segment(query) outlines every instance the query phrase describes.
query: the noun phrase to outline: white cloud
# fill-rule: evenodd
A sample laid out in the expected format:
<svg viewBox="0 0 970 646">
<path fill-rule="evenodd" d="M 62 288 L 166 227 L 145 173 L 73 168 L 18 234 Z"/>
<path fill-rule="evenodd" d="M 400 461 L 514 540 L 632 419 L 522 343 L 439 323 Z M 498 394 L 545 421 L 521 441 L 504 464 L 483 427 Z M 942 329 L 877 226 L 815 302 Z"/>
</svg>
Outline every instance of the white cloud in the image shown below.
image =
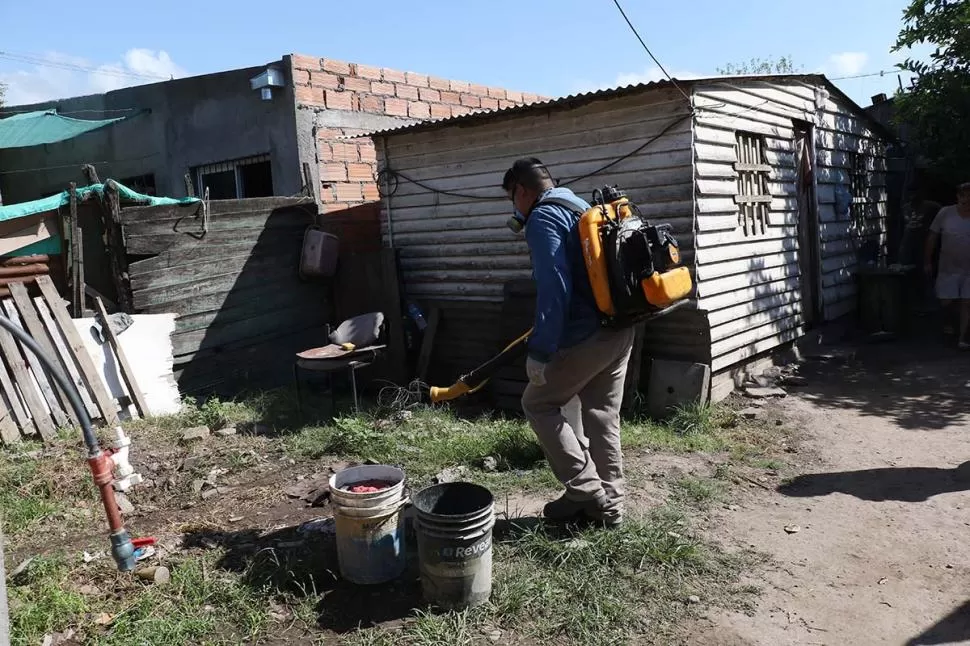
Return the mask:
<svg viewBox="0 0 970 646">
<path fill-rule="evenodd" d="M 0 81 L 8 86 L 4 100 L 7 105 L 29 104 L 76 96 L 106 92 L 120 88 L 166 80 L 185 76 L 187 72 L 175 63 L 167 52 L 136 48 L 125 52 L 120 61 L 97 64 L 82 58 L 74 57 L 56 52 L 50 52 L 42 57 L 44 64 L 19 63 L 20 68 L 7 72 L 0 72 Z"/>
<path fill-rule="evenodd" d="M 835 74 L 845 76 L 859 74 L 864 68 L 869 59 L 868 54 L 862 52 L 844 52 L 831 55 L 828 62 L 833 66 Z"/>
<path fill-rule="evenodd" d="M 659 67 L 653 66 L 642 71 L 622 73 L 616 76 L 612 82 L 598 83 L 584 80 L 574 83 L 573 93 L 582 93 L 611 88 L 654 82 L 668 78 Z M 675 71 L 670 73 L 676 79 L 684 80 L 703 76 L 696 73 L 687 71 Z"/>
</svg>

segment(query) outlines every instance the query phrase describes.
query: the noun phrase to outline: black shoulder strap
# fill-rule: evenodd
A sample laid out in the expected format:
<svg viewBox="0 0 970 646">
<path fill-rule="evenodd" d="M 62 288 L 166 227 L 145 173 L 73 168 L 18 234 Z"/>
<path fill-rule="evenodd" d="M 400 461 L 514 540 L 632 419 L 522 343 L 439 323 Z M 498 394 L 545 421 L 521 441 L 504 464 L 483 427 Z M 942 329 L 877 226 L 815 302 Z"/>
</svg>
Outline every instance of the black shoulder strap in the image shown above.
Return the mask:
<svg viewBox="0 0 970 646">
<path fill-rule="evenodd" d="M 565 208 L 577 217 L 582 216 L 585 210 L 578 208 L 576 204 L 564 198 L 548 197 L 536 203 L 533 209 L 534 209 L 544 204 L 553 204 Z"/>
</svg>

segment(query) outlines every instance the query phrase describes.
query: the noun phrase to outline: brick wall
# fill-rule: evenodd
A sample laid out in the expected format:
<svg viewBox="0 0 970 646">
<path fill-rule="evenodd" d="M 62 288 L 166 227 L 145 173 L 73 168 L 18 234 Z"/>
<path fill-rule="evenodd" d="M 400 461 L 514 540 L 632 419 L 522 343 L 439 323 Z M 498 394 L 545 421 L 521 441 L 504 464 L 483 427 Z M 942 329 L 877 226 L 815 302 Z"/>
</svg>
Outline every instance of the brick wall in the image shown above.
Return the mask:
<svg viewBox="0 0 970 646">
<path fill-rule="evenodd" d="M 409 121 L 446 118 L 483 110 L 499 109 L 545 100 L 537 95 L 414 73 L 294 54 L 291 59 L 295 96 L 298 109 L 378 115 L 400 119 L 402 124 Z M 379 195 L 376 183 L 377 157 L 373 142 L 368 138 L 348 140 L 341 138 L 366 133 L 372 128 L 313 126 L 320 183 L 321 212 L 331 214 L 352 209 L 356 217 L 376 220 L 379 216 Z"/>
</svg>

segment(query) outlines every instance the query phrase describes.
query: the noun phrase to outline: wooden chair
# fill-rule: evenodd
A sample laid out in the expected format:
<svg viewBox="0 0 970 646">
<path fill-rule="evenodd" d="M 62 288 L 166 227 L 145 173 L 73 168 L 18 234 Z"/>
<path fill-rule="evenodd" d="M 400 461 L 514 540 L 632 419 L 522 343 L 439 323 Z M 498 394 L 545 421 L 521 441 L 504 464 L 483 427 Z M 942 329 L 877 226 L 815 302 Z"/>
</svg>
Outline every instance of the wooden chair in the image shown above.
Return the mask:
<svg viewBox="0 0 970 646">
<path fill-rule="evenodd" d="M 356 379 L 356 370 L 373 364 L 388 346 L 380 343 L 384 335 L 384 316 L 382 312 L 373 312 L 348 319 L 341 323 L 336 330 L 329 334 L 330 345 L 310 349 L 297 353 L 294 368 L 294 376 L 297 394 L 298 412 L 302 420 L 303 408 L 300 374 L 301 370 L 326 373 L 328 377 L 331 400 L 331 415 L 336 416 L 337 407 L 333 375 L 347 370 L 352 389 L 355 413 L 359 413 L 359 403 Z M 346 349 L 345 344 L 352 344 L 352 349 Z"/>
</svg>

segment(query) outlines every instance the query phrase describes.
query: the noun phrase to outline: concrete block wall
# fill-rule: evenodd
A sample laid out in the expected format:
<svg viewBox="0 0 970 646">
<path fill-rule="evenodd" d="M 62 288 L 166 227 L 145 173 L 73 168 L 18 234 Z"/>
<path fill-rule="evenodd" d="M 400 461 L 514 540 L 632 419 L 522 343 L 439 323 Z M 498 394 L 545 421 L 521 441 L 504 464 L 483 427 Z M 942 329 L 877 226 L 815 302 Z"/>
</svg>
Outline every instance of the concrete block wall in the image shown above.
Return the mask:
<svg viewBox="0 0 970 646">
<path fill-rule="evenodd" d="M 311 129 L 311 133 L 299 132 L 297 137 L 302 141 L 301 159 L 317 169 L 319 180 L 319 198 L 321 213 L 333 214 L 351 210 L 358 218 L 379 219 L 379 194 L 376 182 L 377 156 L 373 141 L 369 138 L 345 139 L 356 135 L 424 120 L 448 118 L 478 111 L 499 109 L 546 100 L 538 95 L 421 74 L 303 55 L 289 55 L 297 113 L 297 130 Z"/>
</svg>

